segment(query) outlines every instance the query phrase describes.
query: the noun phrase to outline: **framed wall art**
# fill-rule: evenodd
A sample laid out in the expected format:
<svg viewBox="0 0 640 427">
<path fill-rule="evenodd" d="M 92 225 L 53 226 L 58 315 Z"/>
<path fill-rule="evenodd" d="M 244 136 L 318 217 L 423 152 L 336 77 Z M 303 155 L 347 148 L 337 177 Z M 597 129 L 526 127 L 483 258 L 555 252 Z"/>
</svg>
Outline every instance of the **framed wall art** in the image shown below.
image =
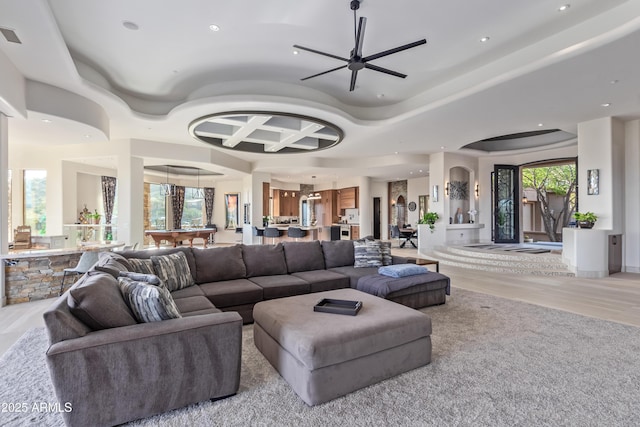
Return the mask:
<svg viewBox="0 0 640 427">
<path fill-rule="evenodd" d="M 588 184 L 587 182 L 587 195 L 599 195 L 599 169 L 591 169 L 587 171 Z"/>
<path fill-rule="evenodd" d="M 225 229 L 234 229 L 238 227 L 239 219 L 239 193 L 227 193 L 224 195 L 225 199 Z"/>
</svg>

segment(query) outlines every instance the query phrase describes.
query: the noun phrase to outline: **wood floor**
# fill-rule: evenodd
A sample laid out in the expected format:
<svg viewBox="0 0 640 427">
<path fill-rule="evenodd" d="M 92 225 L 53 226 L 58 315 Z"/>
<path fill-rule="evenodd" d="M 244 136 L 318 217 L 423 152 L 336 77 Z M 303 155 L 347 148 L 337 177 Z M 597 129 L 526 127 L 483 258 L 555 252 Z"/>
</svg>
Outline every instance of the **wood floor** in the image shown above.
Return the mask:
<svg viewBox="0 0 640 427">
<path fill-rule="evenodd" d="M 620 273 L 601 279 L 589 279 L 570 277 L 509 275 L 452 267 L 442 265 L 439 271 L 450 277 L 453 288 L 451 298 L 455 298 L 455 288 L 459 288 L 493 295 L 584 315 L 640 327 L 640 274 Z M 0 354 L 4 353 L 26 330 L 43 325 L 42 314 L 53 300 L 46 300 L 0 307 Z M 415 249 L 394 249 L 392 253 L 404 256 L 418 256 Z"/>
</svg>

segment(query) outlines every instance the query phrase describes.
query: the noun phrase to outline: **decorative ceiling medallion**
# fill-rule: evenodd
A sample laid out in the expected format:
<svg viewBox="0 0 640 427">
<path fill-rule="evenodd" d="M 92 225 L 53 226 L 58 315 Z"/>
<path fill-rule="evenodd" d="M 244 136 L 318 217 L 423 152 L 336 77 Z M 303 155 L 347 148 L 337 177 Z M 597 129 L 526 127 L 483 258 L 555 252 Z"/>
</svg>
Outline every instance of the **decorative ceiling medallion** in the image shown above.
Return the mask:
<svg viewBox="0 0 640 427">
<path fill-rule="evenodd" d="M 239 111 L 216 114 L 202 117 L 193 121 L 189 126 L 189 131 L 192 136 L 201 141 L 217 147 L 245 152 L 275 154 L 310 152 L 326 149 L 334 146 L 341 142 L 343 135 L 342 130 L 337 126 L 319 119 L 295 114 L 263 111 Z"/>
</svg>

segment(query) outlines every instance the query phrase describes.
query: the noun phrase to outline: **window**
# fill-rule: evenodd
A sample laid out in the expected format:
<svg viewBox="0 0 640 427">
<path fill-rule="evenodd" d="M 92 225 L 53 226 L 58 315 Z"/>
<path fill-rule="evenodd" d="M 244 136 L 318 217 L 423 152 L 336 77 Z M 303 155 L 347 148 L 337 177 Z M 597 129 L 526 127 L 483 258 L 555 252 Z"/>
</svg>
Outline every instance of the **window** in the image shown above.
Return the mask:
<svg viewBox="0 0 640 427">
<path fill-rule="evenodd" d="M 181 223 L 181 227 L 184 228 L 203 227 L 204 223 L 204 199 L 193 197 L 193 193 L 198 189 L 186 187 L 185 190 L 185 198 L 182 218 Z"/>
<path fill-rule="evenodd" d="M 30 225 L 32 230 L 32 234 L 46 235 L 46 171 L 42 170 L 24 170 L 23 180 L 24 184 L 23 200 L 24 204 L 24 211 L 23 225 Z"/>
<path fill-rule="evenodd" d="M 149 205 L 144 208 L 148 209 L 149 229 L 156 230 L 162 230 L 166 229 L 166 208 L 167 198 L 161 194 L 161 184 L 155 184 L 151 183 L 149 186 Z"/>
</svg>

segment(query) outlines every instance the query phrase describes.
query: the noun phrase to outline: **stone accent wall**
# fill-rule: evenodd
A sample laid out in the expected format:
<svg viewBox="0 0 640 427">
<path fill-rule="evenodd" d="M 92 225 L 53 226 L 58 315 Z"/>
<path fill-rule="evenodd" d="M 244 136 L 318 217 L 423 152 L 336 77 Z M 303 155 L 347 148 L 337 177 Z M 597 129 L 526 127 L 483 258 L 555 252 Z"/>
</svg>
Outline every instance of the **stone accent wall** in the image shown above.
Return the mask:
<svg viewBox="0 0 640 427">
<path fill-rule="evenodd" d="M 406 203 L 408 203 L 408 180 L 403 180 L 401 181 L 394 181 L 389 183 L 389 193 L 390 203 L 394 202 L 390 207 L 390 215 L 389 213 L 390 224 L 396 225 L 397 224 L 403 225 L 403 224 L 407 223 L 407 213 L 406 209 L 402 209 L 402 218 L 398 218 L 398 210 L 395 204 L 399 196 L 403 197 Z"/>
<path fill-rule="evenodd" d="M 75 267 L 80 259 L 81 252 L 68 254 L 14 259 L 4 259 L 5 279 L 5 288 L 7 304 L 13 304 L 57 297 L 60 291 L 60 287 L 64 269 Z M 68 289 L 80 276 L 76 275 L 67 275 L 64 290 Z"/>
</svg>

